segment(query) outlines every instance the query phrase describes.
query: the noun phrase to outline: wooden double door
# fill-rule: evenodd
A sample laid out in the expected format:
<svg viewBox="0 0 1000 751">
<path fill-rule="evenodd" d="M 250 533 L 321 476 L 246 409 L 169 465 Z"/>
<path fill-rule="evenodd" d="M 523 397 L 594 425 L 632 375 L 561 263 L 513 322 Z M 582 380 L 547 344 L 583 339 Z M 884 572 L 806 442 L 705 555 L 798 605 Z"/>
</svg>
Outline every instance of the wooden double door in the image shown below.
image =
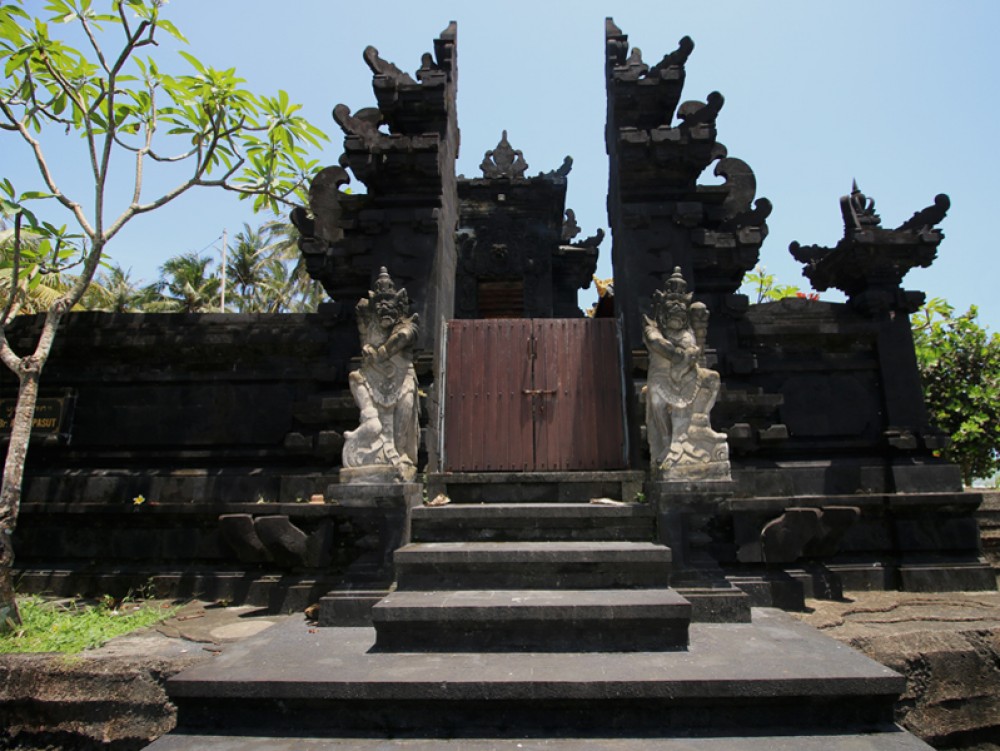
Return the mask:
<svg viewBox="0 0 1000 751">
<path fill-rule="evenodd" d="M 443 467 L 449 472 L 496 472 L 608 470 L 626 467 L 620 334 L 615 319 L 487 319 L 450 321 L 447 327 L 443 432 Z"/>
</svg>

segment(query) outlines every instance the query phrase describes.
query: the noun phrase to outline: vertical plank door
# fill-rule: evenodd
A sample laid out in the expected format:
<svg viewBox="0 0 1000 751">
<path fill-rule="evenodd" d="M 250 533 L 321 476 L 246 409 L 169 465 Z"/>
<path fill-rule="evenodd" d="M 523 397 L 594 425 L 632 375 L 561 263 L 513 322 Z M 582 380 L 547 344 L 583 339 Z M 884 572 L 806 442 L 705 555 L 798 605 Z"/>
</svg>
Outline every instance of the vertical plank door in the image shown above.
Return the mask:
<svg viewBox="0 0 1000 751">
<path fill-rule="evenodd" d="M 614 319 L 487 319 L 449 321 L 447 332 L 444 434 L 444 470 L 454 472 L 568 471 L 617 469 L 625 467 L 620 339 Z"/>
</svg>

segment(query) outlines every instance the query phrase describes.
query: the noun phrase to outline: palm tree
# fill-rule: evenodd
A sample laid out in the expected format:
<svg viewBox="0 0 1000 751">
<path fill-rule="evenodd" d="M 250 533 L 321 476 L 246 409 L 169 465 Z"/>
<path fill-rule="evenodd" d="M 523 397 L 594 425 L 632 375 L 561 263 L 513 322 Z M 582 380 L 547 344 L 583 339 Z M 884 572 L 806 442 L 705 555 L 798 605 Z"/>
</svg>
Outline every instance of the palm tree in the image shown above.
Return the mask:
<svg viewBox="0 0 1000 751">
<path fill-rule="evenodd" d="M 279 259 L 284 263 L 292 263 L 291 269 L 288 274 L 288 282 L 290 289 L 288 308 L 289 312 L 313 312 L 326 296 L 321 284 L 309 277 L 303 257 L 298 248 L 299 231 L 291 222 L 277 219 L 264 224 L 262 228 L 268 235 L 271 240 L 269 247 L 271 255 Z"/>
<path fill-rule="evenodd" d="M 76 278 L 62 270 L 57 261 L 52 264 L 48 263 L 52 243 L 35 233 L 23 230 L 20 235 L 21 252 L 16 281 L 14 277 L 14 229 L 2 229 L 0 233 L 0 315 L 9 308 L 8 318 L 23 314 L 32 314 L 44 312 L 61 296 L 68 292 Z M 78 304 L 74 309 L 82 309 Z"/>
<path fill-rule="evenodd" d="M 243 230 L 234 237 L 235 243 L 227 261 L 227 296 L 234 301 L 237 309 L 240 313 L 262 312 L 261 289 L 267 278 L 266 263 L 268 259 L 267 244 L 263 231 L 252 229 L 249 224 L 244 223 Z"/>
<path fill-rule="evenodd" d="M 100 273 L 85 294 L 82 302 L 87 309 L 120 313 L 144 311 L 146 307 L 157 299 L 158 295 L 155 285 L 139 286 L 131 277 L 131 269 L 123 270 L 120 266 L 114 265 L 104 272 Z"/>
<path fill-rule="evenodd" d="M 169 258 L 160 268 L 161 279 L 155 286 L 159 294 L 159 299 L 150 303 L 146 309 L 152 312 L 207 312 L 218 310 L 221 287 L 220 280 L 213 275 L 208 276 L 208 269 L 212 262 L 211 258 L 202 258 L 196 251 Z"/>
</svg>

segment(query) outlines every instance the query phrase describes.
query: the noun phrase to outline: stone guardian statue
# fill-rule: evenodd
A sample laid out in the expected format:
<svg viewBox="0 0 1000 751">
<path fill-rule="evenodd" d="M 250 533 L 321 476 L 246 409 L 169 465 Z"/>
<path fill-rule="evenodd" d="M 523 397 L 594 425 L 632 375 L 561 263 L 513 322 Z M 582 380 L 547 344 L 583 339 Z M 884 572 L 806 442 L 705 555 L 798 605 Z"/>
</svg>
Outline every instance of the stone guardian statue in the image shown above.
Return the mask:
<svg viewBox="0 0 1000 751">
<path fill-rule="evenodd" d="M 645 393 L 647 436 L 650 448 L 653 476 L 663 481 L 731 480 L 728 447 L 725 435 L 712 430 L 709 415 L 720 390 L 719 373 L 704 367 L 704 352 L 709 312 L 704 304 L 692 301 L 691 294 L 678 266 L 667 282 L 664 290 L 653 294 L 653 318 L 644 315 L 644 341 L 650 356 Z"/>
<path fill-rule="evenodd" d="M 413 363 L 413 346 L 417 336 L 417 314 L 409 315 L 409 300 L 405 289 L 397 290 L 385 267 L 381 267 L 374 289 L 356 305 L 356 313 L 362 346 L 361 367 L 349 374 L 350 389 L 360 412 L 361 423 L 356 430 L 346 432 L 342 458 L 341 483 L 388 483 L 411 482 L 415 478 L 419 440 L 418 403 L 418 385 Z"/>
</svg>

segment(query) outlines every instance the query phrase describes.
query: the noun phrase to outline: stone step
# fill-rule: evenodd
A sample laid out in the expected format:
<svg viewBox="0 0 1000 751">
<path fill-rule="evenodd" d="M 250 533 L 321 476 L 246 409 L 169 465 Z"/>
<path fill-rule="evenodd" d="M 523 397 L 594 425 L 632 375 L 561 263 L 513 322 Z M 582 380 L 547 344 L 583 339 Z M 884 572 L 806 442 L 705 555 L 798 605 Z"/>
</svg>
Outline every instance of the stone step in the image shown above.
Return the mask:
<svg viewBox="0 0 1000 751">
<path fill-rule="evenodd" d="M 480 541 L 603 540 L 653 541 L 656 533 L 655 511 L 651 506 L 643 504 L 616 506 L 594 504 L 564 503 L 512 504 L 497 503 L 493 504 L 453 504 L 437 507 L 426 506 L 413 509 L 411 520 L 411 539 L 418 542 L 443 541 Z"/>
<path fill-rule="evenodd" d="M 832 734 L 805 735 L 800 733 L 784 735 L 754 735 L 753 729 L 735 729 L 728 735 L 628 738 L 525 738 L 520 736 L 503 738 L 350 738 L 336 739 L 324 738 L 198 735 L 167 735 L 147 747 L 148 751 L 460 751 L 933 751 L 932 747 L 894 726 L 888 726 L 880 731 L 868 733 L 839 732 Z"/>
<path fill-rule="evenodd" d="M 659 544 L 622 541 L 549 542 L 439 542 L 411 543 L 396 550 L 394 557 L 398 590 L 506 589 L 586 589 L 647 587 L 660 588 L 669 586 L 671 550 Z"/>
<path fill-rule="evenodd" d="M 683 648 L 687 645 L 691 605 L 672 589 L 616 589 L 612 590 L 530 590 L 396 591 L 385 598 L 372 609 L 372 622 L 376 632 L 375 649 L 404 652 L 530 651 L 545 652 L 636 652 Z"/>
<path fill-rule="evenodd" d="M 271 735 L 278 727 L 302 737 L 520 738 L 661 738 L 676 735 L 771 735 L 777 726 L 790 736 L 802 735 L 872 733 L 892 726 L 894 701 L 906 684 L 901 676 L 779 611 L 757 610 L 749 624 L 691 624 L 687 650 L 618 653 L 460 652 L 407 653 L 374 651 L 375 633 L 371 628 L 312 628 L 302 620 L 290 619 L 226 649 L 221 655 L 170 678 L 166 689 L 178 712 L 179 734 Z"/>
<path fill-rule="evenodd" d="M 645 476 L 642 471 L 576 471 L 572 472 L 497 472 L 431 473 L 427 477 L 428 494 L 432 497 L 443 491 L 455 503 L 586 503 L 595 498 L 605 497 L 626 502 L 632 501 L 641 493 Z"/>
</svg>

